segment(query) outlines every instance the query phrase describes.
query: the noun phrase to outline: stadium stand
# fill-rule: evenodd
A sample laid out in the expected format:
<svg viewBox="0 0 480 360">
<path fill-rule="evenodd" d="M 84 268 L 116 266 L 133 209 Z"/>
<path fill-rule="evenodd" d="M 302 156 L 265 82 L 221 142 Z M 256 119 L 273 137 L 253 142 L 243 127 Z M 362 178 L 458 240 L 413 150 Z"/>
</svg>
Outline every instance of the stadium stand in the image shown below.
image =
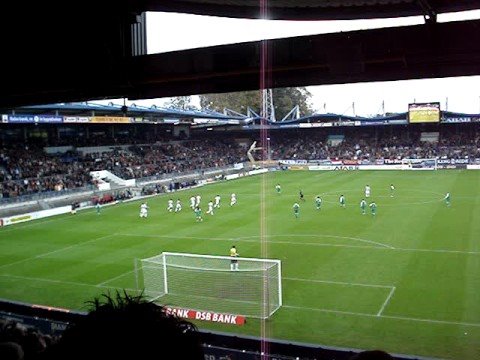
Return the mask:
<svg viewBox="0 0 480 360">
<path fill-rule="evenodd" d="M 2 198 L 12 198 L 25 195 L 48 192 L 60 193 L 73 189 L 94 187 L 95 182 L 89 175 L 91 171 L 107 170 L 123 179 L 138 179 L 161 176 L 167 174 L 181 174 L 196 170 L 214 169 L 246 161 L 246 148 L 240 145 L 240 138 L 244 139 L 246 135 L 241 133 L 223 137 L 221 141 L 209 138 L 204 133 L 199 133 L 191 140 L 173 140 L 168 142 L 148 144 L 135 144 L 135 139 L 130 140 L 133 144 L 122 147 L 110 146 L 94 146 L 95 142 L 88 147 L 74 145 L 65 153 L 47 154 L 44 148 L 34 145 L 12 146 L 4 147 L 0 153 L 0 192 Z M 480 158 L 480 132 L 477 125 L 462 127 L 453 132 L 448 129 L 438 129 L 438 141 L 430 142 L 421 140 L 421 131 L 414 128 L 396 128 L 394 132 L 389 128 L 376 128 L 368 130 L 352 130 L 343 128 L 327 131 L 317 130 L 277 131 L 271 135 L 270 147 L 272 160 L 350 160 L 361 161 L 367 164 L 386 160 L 400 160 L 404 158 L 429 158 L 468 159 L 471 163 Z M 341 134 L 342 140 L 337 144 L 332 144 L 328 138 L 333 134 Z M 260 140 L 257 135 L 248 133 L 247 143 Z"/>
<path fill-rule="evenodd" d="M 108 170 L 123 179 L 137 179 L 165 174 L 180 173 L 201 169 L 216 168 L 243 161 L 245 157 L 240 146 L 207 140 L 205 141 L 192 141 L 168 143 L 164 144 L 132 145 L 126 150 L 110 148 L 108 152 L 93 152 L 82 154 L 81 150 L 55 155 L 47 155 L 40 147 L 21 146 L 11 147 L 2 149 L 0 156 L 0 164 L 1 198 L 9 198 L 43 192 L 55 192 L 60 193 L 65 190 L 85 187 L 94 183 L 89 173 L 96 170 Z"/>
</svg>

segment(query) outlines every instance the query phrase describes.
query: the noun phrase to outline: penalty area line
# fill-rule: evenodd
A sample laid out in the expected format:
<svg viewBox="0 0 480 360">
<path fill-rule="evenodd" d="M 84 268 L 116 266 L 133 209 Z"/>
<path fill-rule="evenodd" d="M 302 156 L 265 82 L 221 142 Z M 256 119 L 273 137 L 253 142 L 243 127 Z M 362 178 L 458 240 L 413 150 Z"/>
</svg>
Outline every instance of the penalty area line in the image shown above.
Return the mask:
<svg viewBox="0 0 480 360">
<path fill-rule="evenodd" d="M 5 264 L 0 266 L 0 270 L 6 267 L 23 263 L 33 260 L 45 257 L 53 254 L 71 249 L 75 247 L 84 245 L 93 242 L 104 239 L 109 238 L 113 236 L 116 236 L 118 234 L 111 234 L 107 235 L 95 238 L 85 241 L 74 244 L 61 248 L 48 252 L 37 255 L 30 257 L 14 262 Z"/>
<path fill-rule="evenodd" d="M 115 277 L 107 279 L 107 280 L 100 283 L 95 286 L 97 286 L 101 287 L 108 283 L 116 280 L 129 274 L 134 272 L 134 270 L 130 270 L 130 271 L 125 272 Z"/>
<path fill-rule="evenodd" d="M 480 323 L 473 323 L 442 320 L 428 319 L 408 317 L 404 316 L 388 315 L 383 315 L 377 316 L 376 314 L 356 312 L 338 310 L 318 308 L 305 307 L 301 306 L 287 305 L 283 304 L 281 308 L 303 311 L 314 311 L 319 312 L 336 314 L 350 316 L 363 317 L 367 317 L 381 319 L 388 319 L 404 321 L 417 322 L 421 322 L 433 324 L 448 325 L 466 326 L 471 327 L 476 327 L 480 328 Z"/>
<path fill-rule="evenodd" d="M 382 247 L 390 249 L 394 249 L 394 247 L 390 245 L 366 239 L 359 238 L 355 237 L 345 236 L 334 235 L 322 234 L 270 234 L 265 236 L 268 238 L 282 237 L 295 238 L 305 237 L 320 238 L 331 238 L 349 240 L 361 242 L 371 244 L 377 245 L 377 247 Z M 235 240 L 258 238 L 258 236 L 244 236 L 242 237 L 237 237 Z M 275 241 L 267 240 L 267 242 L 280 243 L 279 241 Z M 308 244 L 307 242 L 303 244 Z"/>
<path fill-rule="evenodd" d="M 371 284 L 359 283 L 347 282 L 335 281 L 323 280 L 309 279 L 299 278 L 287 277 L 283 277 L 282 280 L 286 280 L 304 282 L 321 283 L 339 285 L 352 286 L 365 287 L 378 288 L 391 289 L 392 287 L 393 286 L 383 285 Z"/>
<path fill-rule="evenodd" d="M 343 244 L 321 243 L 286 241 L 267 240 L 266 242 L 272 244 L 281 244 L 303 246 L 332 247 L 338 247 L 362 249 L 374 249 L 384 251 L 384 250 L 408 252 L 442 253 L 451 254 L 480 255 L 480 251 L 465 251 L 459 250 L 437 249 L 408 248 L 396 247 L 363 239 L 330 235 L 269 235 L 266 237 L 280 237 L 284 236 L 293 237 L 316 237 L 318 238 L 325 237 L 355 240 L 371 243 L 376 245 L 355 245 Z M 224 237 L 226 238 L 208 237 L 178 236 L 172 235 L 147 235 L 123 233 L 116 233 L 115 236 L 155 238 L 164 238 L 169 240 L 178 239 L 209 240 L 207 241 L 236 241 L 250 243 L 258 243 L 259 235 L 239 237 Z"/>
<path fill-rule="evenodd" d="M 14 275 L 10 274 L 0 274 L 1 277 L 31 281 L 39 282 L 43 282 L 64 285 L 69 285 L 83 287 L 103 288 L 108 289 L 125 290 L 134 292 L 138 290 L 128 288 L 124 288 L 113 286 L 99 285 L 77 282 L 71 281 L 59 280 L 43 278 L 31 277 Z"/>
<path fill-rule="evenodd" d="M 389 302 L 391 299 L 397 287 L 393 286 L 386 299 L 382 305 L 380 309 L 377 314 L 377 316 L 381 316 L 381 315 Z"/>
<path fill-rule="evenodd" d="M 390 319 L 395 320 L 417 322 L 422 322 L 434 324 L 454 325 L 463 326 L 476 327 L 480 328 L 480 323 L 473 323 L 442 320 L 426 319 L 392 315 L 381 315 L 366 313 L 355 312 L 338 310 L 307 307 L 283 304 L 281 308 L 303 311 L 313 311 L 351 316 Z M 59 280 L 21 276 L 6 274 L 0 274 L 0 277 L 4 277 L 8 278 L 50 283 L 70 285 L 86 287 L 115 289 L 124 290 L 135 292 L 137 290 L 129 288 L 122 288 L 111 286 L 102 286 L 91 284 L 76 282 Z"/>
<path fill-rule="evenodd" d="M 12 225 L 11 224 L 8 228 L 4 227 L 0 227 L 2 233 L 16 231 L 20 231 L 25 228 L 46 224 L 47 223 L 63 221 L 73 219 L 77 217 L 89 214 L 89 211 L 83 211 L 78 213 L 74 216 L 68 215 L 68 213 L 56 215 L 53 216 L 53 218 L 49 217 L 42 219 L 33 220 L 32 222 L 25 222 Z"/>
</svg>

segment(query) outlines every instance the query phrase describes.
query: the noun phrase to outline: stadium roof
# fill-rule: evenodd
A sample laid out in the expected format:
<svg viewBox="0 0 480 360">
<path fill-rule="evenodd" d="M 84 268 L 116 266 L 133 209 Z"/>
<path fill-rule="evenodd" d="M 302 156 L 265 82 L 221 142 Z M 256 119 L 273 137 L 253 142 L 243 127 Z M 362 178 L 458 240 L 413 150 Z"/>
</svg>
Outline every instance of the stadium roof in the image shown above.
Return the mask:
<svg viewBox="0 0 480 360">
<path fill-rule="evenodd" d="M 165 117 L 174 118 L 195 118 L 208 119 L 229 120 L 233 119 L 240 120 L 246 118 L 241 116 L 229 116 L 213 111 L 183 110 L 153 106 L 149 107 L 140 106 L 132 104 L 124 108 L 120 105 L 111 103 L 107 105 L 84 102 L 85 103 L 65 103 L 41 105 L 34 105 L 17 108 L 14 109 L 15 113 L 30 113 L 28 114 L 50 113 L 57 112 L 63 115 L 91 115 L 93 111 L 98 115 L 127 114 L 132 117 L 141 116 Z"/>
<path fill-rule="evenodd" d="M 128 117 L 128 123 L 147 123 L 176 124 L 180 123 L 189 124 L 194 128 L 221 127 L 219 128 L 242 126 L 242 129 L 258 129 L 265 125 L 274 128 L 297 128 L 332 126 L 386 125 L 408 124 L 408 112 L 392 113 L 367 117 L 330 113 L 318 113 L 294 119 L 279 121 L 272 121 L 258 116 L 250 117 L 238 113 L 231 116 L 208 110 L 190 110 L 186 111 L 175 109 L 163 108 L 155 106 L 149 107 L 139 106 L 132 104 L 127 108 L 117 104 L 99 104 L 84 102 L 86 103 L 66 103 L 28 106 L 12 109 L 6 116 L 7 122 L 18 123 L 25 123 L 34 122 L 29 117 L 40 116 L 48 116 L 63 117 L 66 124 L 78 122 L 86 124 L 91 120 L 77 121 L 81 118 L 89 119 L 95 117 L 95 123 L 103 123 L 99 118 L 106 117 L 113 117 L 107 123 L 125 124 L 125 122 L 114 119 Z M 480 122 L 480 114 L 472 114 L 442 111 L 441 122 L 449 123 Z"/>
<path fill-rule="evenodd" d="M 2 65 L 0 69 L 0 109 L 29 105 L 114 98 L 139 99 L 259 89 L 261 83 L 268 87 L 280 87 L 474 75 L 480 74 L 480 42 L 471 40 L 480 38 L 480 20 L 449 23 L 435 23 L 437 13 L 480 8 L 480 0 L 271 0 L 267 1 L 269 18 L 294 19 L 313 19 L 368 18 L 419 14 L 428 17 L 427 24 L 413 26 L 328 34 L 236 44 L 150 55 L 146 53 L 146 17 L 141 14 L 145 11 L 158 10 L 238 17 L 260 17 L 259 0 L 109 0 L 60 3 L 52 0 L 39 2 L 9 2 L 9 9 L 0 23 L 0 43 L 2 47 Z M 175 36 L 175 31 L 196 31 L 185 24 L 181 24 L 165 36 Z M 261 60 L 261 54 L 268 54 L 267 59 Z M 266 74 L 261 64 L 267 64 Z M 265 74 L 265 82 L 259 81 Z"/>
<path fill-rule="evenodd" d="M 408 112 L 390 113 L 383 115 L 378 115 L 370 117 L 352 116 L 341 114 L 329 113 L 323 114 L 319 113 L 290 120 L 282 121 L 272 121 L 264 119 L 260 117 L 246 118 L 237 125 L 242 125 L 242 129 L 259 129 L 266 125 L 271 128 L 314 128 L 334 126 L 348 126 L 379 125 L 407 125 L 409 122 L 408 118 L 409 116 Z M 461 123 L 480 122 L 480 114 L 471 114 L 445 111 L 441 111 L 441 116 L 440 123 Z M 213 126 L 212 124 L 198 124 L 193 127 L 198 128 Z M 221 127 L 230 126 L 235 124 L 219 122 L 217 125 Z"/>
<path fill-rule="evenodd" d="M 264 2 L 268 5 L 268 19 L 301 20 L 363 19 L 408 16 L 431 14 L 469 10 L 478 8 L 478 2 L 469 0 L 269 0 Z M 141 6 L 151 11 L 165 11 L 240 18 L 259 18 L 262 1 L 256 0 L 145 0 Z"/>
</svg>

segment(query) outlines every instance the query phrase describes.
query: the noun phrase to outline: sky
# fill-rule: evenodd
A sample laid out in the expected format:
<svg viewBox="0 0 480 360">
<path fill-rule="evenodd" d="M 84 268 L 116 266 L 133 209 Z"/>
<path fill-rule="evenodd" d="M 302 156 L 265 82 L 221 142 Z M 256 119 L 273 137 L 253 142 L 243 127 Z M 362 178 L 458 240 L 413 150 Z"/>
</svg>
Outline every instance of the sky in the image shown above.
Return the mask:
<svg viewBox="0 0 480 360">
<path fill-rule="evenodd" d="M 293 21 L 234 19 L 174 13 L 156 13 L 147 13 L 147 48 L 149 54 L 217 45 L 277 38 L 387 27 L 420 24 L 424 23 L 423 16 L 390 19 L 334 21 Z M 480 113 L 480 76 L 469 77 L 412 80 L 315 86 L 306 87 L 312 94 L 312 107 L 319 113 L 325 112 L 352 115 L 368 116 L 382 112 L 382 102 L 386 112 L 406 112 L 410 102 L 440 102 L 442 110 L 470 113 Z M 438 15 L 438 22 L 480 18 L 480 10 L 459 13 Z M 135 100 L 135 104 L 147 106 L 155 105 L 160 106 L 165 105 L 170 99 L 157 99 Z M 193 96 L 193 104 L 199 106 L 198 96 Z M 114 101 L 114 103 L 123 103 L 122 98 Z M 127 104 L 133 103 L 127 100 Z"/>
</svg>

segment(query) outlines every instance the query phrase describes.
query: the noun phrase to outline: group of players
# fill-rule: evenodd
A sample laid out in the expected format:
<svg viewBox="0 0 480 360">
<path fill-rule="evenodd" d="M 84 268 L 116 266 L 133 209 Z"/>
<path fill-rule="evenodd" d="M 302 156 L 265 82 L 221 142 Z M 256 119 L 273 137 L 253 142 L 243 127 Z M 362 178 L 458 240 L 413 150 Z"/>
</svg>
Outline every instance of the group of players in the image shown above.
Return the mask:
<svg viewBox="0 0 480 360">
<path fill-rule="evenodd" d="M 190 197 L 190 208 L 194 211 L 197 223 L 203 221 L 202 211 L 201 206 L 201 195 L 197 194 Z M 220 208 L 221 197 L 217 194 L 213 200 L 208 201 L 208 209 L 205 214 L 214 215 L 214 210 Z M 182 211 L 182 202 L 178 198 L 174 206 L 174 200 L 170 198 L 167 203 L 167 211 L 177 213 Z M 146 202 L 143 202 L 140 207 L 140 218 L 148 218 L 148 210 L 149 208 Z M 237 202 L 237 198 L 235 193 L 232 193 L 230 199 L 230 206 L 234 206 Z"/>
<path fill-rule="evenodd" d="M 365 198 L 370 198 L 371 194 L 371 188 L 368 184 L 365 187 L 365 196 L 360 202 L 361 215 L 365 215 L 367 210 L 367 202 Z M 372 216 L 376 216 L 377 210 L 377 205 L 375 201 L 371 201 L 368 205 Z M 295 202 L 292 207 L 295 218 L 298 218 L 300 213 L 300 204 L 297 202 Z M 315 206 L 316 210 L 321 210 L 322 203 L 323 201 L 319 194 L 315 198 Z M 341 208 L 346 208 L 346 198 L 342 193 L 339 197 L 339 204 Z M 395 188 L 392 183 L 390 186 L 390 196 L 394 197 Z M 277 194 L 281 194 L 281 185 L 277 184 L 275 187 Z M 301 189 L 299 195 L 300 201 L 305 202 L 305 198 Z"/>
<path fill-rule="evenodd" d="M 365 185 L 365 196 L 360 202 L 361 215 L 365 215 L 367 210 L 367 202 L 365 198 L 370 198 L 371 194 L 371 188 L 369 185 Z M 368 205 L 370 209 L 372 216 L 376 216 L 377 210 L 377 205 L 375 201 L 371 201 Z M 295 202 L 292 207 L 295 218 L 299 218 L 300 208 L 300 204 L 297 202 Z M 322 199 L 318 194 L 315 198 L 315 206 L 316 210 L 320 210 L 322 203 Z M 342 208 L 346 208 L 346 201 L 345 197 L 342 193 L 339 198 L 339 204 Z M 448 207 L 451 205 L 450 193 L 448 191 L 443 199 Z M 392 183 L 390 186 L 390 197 L 394 197 L 395 187 Z M 299 197 L 302 202 L 306 202 L 305 201 L 304 195 L 301 189 L 299 192 Z M 278 195 L 281 193 L 281 187 L 278 183 L 275 188 Z"/>
<path fill-rule="evenodd" d="M 190 207 L 194 212 L 197 223 L 203 221 L 201 205 L 201 194 L 190 196 Z M 208 209 L 205 214 L 214 215 L 215 209 L 220 209 L 221 198 L 218 194 L 213 198 L 215 199 L 208 201 Z M 177 199 L 174 205 L 174 199 L 170 198 L 167 203 L 167 211 L 177 213 L 182 211 L 182 203 L 180 199 Z M 143 202 L 140 207 L 140 218 L 147 218 L 149 208 L 146 202 Z M 318 194 L 315 198 L 315 206 L 316 210 L 321 210 L 322 203 L 322 199 Z M 300 204 L 295 201 L 293 208 L 294 216 L 298 219 L 300 211 Z M 373 200 L 368 206 L 370 209 L 372 216 L 376 216 L 377 205 Z M 361 212 L 364 216 L 366 214 L 367 204 L 366 200 L 362 198 L 360 205 Z M 346 201 L 345 197 L 342 193 L 339 198 L 339 203 L 342 208 L 346 208 Z M 234 206 L 237 202 L 237 198 L 235 193 L 232 193 L 230 199 L 230 206 Z M 369 198 L 371 195 L 371 187 L 367 184 L 365 187 L 365 198 Z M 394 196 L 395 187 L 392 183 L 390 186 L 390 197 Z M 275 187 L 277 194 L 281 194 L 281 185 L 277 184 Z M 301 189 L 299 195 L 301 201 L 304 202 L 305 198 Z"/>
<path fill-rule="evenodd" d="M 364 191 L 365 197 L 361 199 L 360 204 L 359 204 L 362 215 L 366 215 L 368 207 L 369 208 L 372 216 L 376 216 L 377 212 L 377 205 L 374 200 L 367 204 L 365 198 L 369 199 L 371 196 L 371 187 L 366 184 Z M 190 207 L 194 212 L 197 223 L 203 221 L 201 205 L 201 195 L 197 194 L 190 197 Z M 220 208 L 221 197 L 217 194 L 214 198 L 208 202 L 206 214 L 213 215 L 215 210 Z M 167 203 L 167 211 L 177 213 L 182 211 L 182 202 L 178 198 L 174 206 L 174 200 L 170 198 Z M 148 218 L 148 206 L 146 202 L 143 202 L 140 207 L 140 218 Z M 316 210 L 321 210 L 323 200 L 319 194 L 314 198 Z M 300 213 L 300 204 L 296 201 L 292 207 L 295 218 L 298 218 Z M 346 198 L 342 193 L 339 197 L 339 206 L 346 209 Z M 230 197 L 230 206 L 234 206 L 237 202 L 237 198 L 235 193 L 232 193 Z M 450 193 L 447 193 L 444 198 L 446 205 L 450 207 Z M 392 183 L 390 186 L 390 197 L 394 197 L 395 187 Z M 275 189 L 277 194 L 281 194 L 282 190 L 280 184 L 276 184 Z M 305 198 L 301 189 L 299 192 L 299 198 L 301 202 L 305 202 Z M 97 212 L 99 212 L 99 208 L 97 208 Z"/>
</svg>

